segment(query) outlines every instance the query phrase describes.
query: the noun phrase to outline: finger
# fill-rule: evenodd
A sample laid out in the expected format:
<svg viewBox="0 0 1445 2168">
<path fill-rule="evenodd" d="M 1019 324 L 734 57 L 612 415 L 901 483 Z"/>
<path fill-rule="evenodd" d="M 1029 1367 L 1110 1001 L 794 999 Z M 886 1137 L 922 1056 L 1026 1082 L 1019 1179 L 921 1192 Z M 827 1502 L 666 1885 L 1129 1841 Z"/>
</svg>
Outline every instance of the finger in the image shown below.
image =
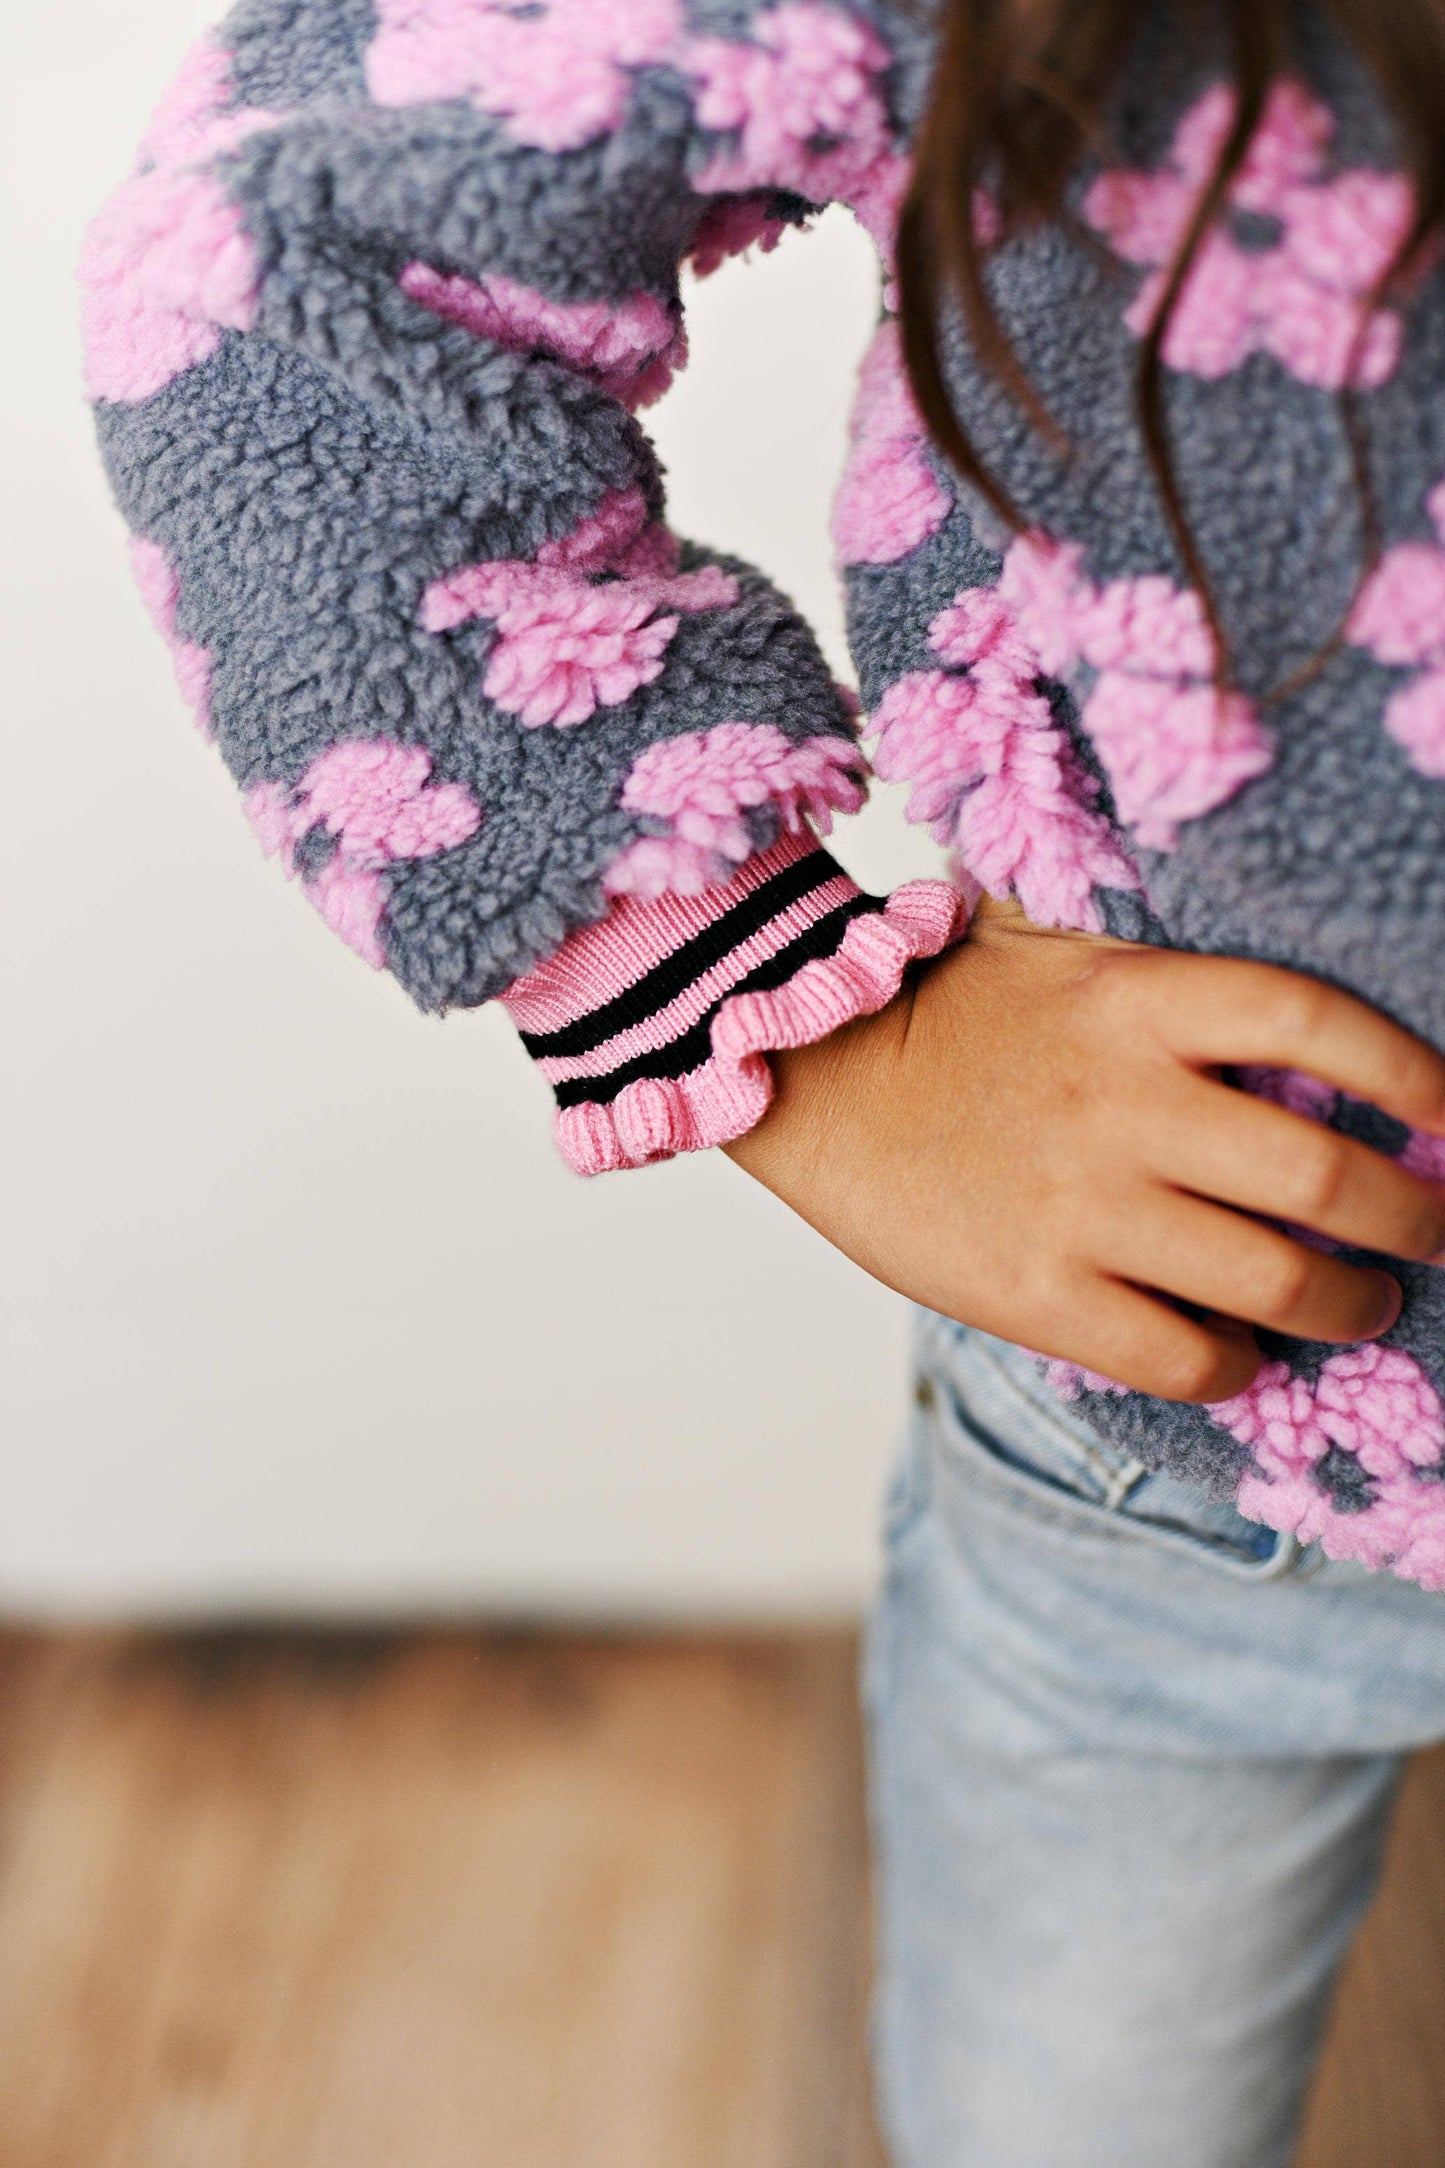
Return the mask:
<svg viewBox="0 0 1445 2168">
<path fill-rule="evenodd" d="M 1403 1297 L 1398 1283 L 1386 1272 L 1350 1265 L 1314 1250 L 1271 1227 L 1200 1198 L 1162 1189 L 1135 1202 L 1112 1240 L 1108 1229 L 1100 1229 L 1101 1260 L 1137 1283 L 1292 1337 L 1342 1343 L 1368 1340 L 1389 1329 L 1398 1316 Z"/>
<path fill-rule="evenodd" d="M 1419 1179 L 1394 1161 L 1358 1142 L 1275 1106 L 1201 1077 L 1160 1107 L 1147 1148 L 1153 1170 L 1174 1185 L 1203 1197 L 1305 1226 L 1353 1246 L 1426 1262 L 1445 1262 L 1445 1190 Z"/>
<path fill-rule="evenodd" d="M 1147 959 L 1143 984 L 1152 978 L 1156 1020 L 1174 1051 L 1192 1062 L 1269 1065 L 1299 1070 L 1383 1108 L 1410 1125 L 1445 1134 L 1445 1060 L 1434 1049 L 1363 1002 L 1323 982 L 1269 965 L 1234 960 L 1172 956 Z"/>
<path fill-rule="evenodd" d="M 1248 1327 L 1226 1315 L 1194 1320 L 1147 1291 L 1117 1279 L 1098 1276 L 1076 1294 L 1073 1319 L 1061 1320 L 1057 1331 L 1033 1342 L 1040 1352 L 1073 1363 L 1103 1379 L 1168 1401 L 1208 1403 L 1225 1400 L 1244 1390 L 1255 1378 L 1262 1357 Z"/>
</svg>

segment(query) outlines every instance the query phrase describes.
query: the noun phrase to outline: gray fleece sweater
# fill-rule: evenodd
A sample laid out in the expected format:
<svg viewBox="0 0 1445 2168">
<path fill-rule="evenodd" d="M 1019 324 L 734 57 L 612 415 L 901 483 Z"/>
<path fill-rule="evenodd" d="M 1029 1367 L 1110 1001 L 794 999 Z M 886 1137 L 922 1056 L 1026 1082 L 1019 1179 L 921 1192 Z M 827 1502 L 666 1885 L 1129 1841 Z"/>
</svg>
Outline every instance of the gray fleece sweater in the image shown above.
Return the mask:
<svg viewBox="0 0 1445 2168">
<path fill-rule="evenodd" d="M 92 225 L 82 260 L 88 387 L 142 590 L 260 838 L 347 944 L 432 1011 L 502 997 L 557 1095 L 560 1145 L 583 1172 L 634 1164 L 739 1134 L 767 1104 L 769 1054 L 887 1001 L 909 963 L 953 939 L 978 888 L 1015 896 L 1037 921 L 1282 962 L 1338 982 L 1445 1046 L 1445 280 L 1431 271 L 1407 303 L 1366 306 L 1411 211 L 1383 111 L 1361 71 L 1311 16 L 1165 341 L 1167 412 L 1185 504 L 1217 592 L 1236 688 L 1218 697 L 1211 633 L 1173 545 L 1132 413 L 1136 346 L 1232 112 L 1221 68 L 1159 15 L 1133 59 L 1114 115 L 1112 159 L 1079 178 L 1079 223 L 997 243 L 990 271 L 1002 321 L 1074 451 L 1051 449 L 949 332 L 947 360 L 964 423 L 1028 523 L 1010 536 L 933 455 L 905 384 L 888 275 L 893 232 L 933 53 L 924 14 L 860 0 L 247 0 L 188 57 L 149 125 L 135 170 Z M 877 241 L 886 281 L 833 518 L 873 762 L 953 851 L 959 880 L 864 897 L 816 840 L 863 792 L 856 700 L 832 682 L 809 630 L 759 572 L 671 534 L 658 463 L 636 417 L 686 358 L 678 280 L 845 203 Z M 1445 1587 L 1445 1284 L 1432 1268 L 1401 1266 L 1406 1310 L 1385 1342 L 1348 1350 L 1279 1342 L 1251 1391 L 1211 1410 L 1165 1405 L 1056 1364 L 1052 1382 L 1111 1437 L 1337 1554 Z M 1436 1176 L 1442 1147 L 1298 1077 L 1244 1080 Z M 1386 548 L 1368 575 L 1340 392 L 1352 387 L 1364 422 Z M 1344 622 L 1344 637 L 1292 694 L 1280 689 Z"/>
</svg>

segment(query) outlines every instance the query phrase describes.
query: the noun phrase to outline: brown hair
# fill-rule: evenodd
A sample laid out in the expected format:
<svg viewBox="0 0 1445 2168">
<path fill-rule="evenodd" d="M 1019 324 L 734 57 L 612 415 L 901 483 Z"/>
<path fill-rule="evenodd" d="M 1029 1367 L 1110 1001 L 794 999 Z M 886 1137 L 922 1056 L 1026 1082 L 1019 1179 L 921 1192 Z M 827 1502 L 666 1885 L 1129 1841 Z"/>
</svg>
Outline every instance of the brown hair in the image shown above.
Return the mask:
<svg viewBox="0 0 1445 2168">
<path fill-rule="evenodd" d="M 974 204 L 986 185 L 1003 236 L 1065 214 L 1065 186 L 1085 153 L 1104 154 L 1102 111 L 1127 49 L 1155 0 L 942 0 L 942 34 L 931 96 L 917 135 L 913 180 L 901 217 L 898 248 L 903 348 L 912 386 L 933 439 L 950 462 L 1016 531 L 1025 524 L 1014 502 L 971 445 L 948 392 L 939 343 L 940 307 L 955 300 L 977 360 L 1062 453 L 1067 441 L 1033 389 L 994 311 L 985 283 Z M 1172 460 L 1161 397 L 1161 350 L 1170 317 L 1197 251 L 1221 209 L 1258 125 L 1271 85 L 1288 61 L 1295 0 L 1216 0 L 1237 96 L 1233 124 L 1166 278 L 1158 307 L 1140 346 L 1136 389 L 1140 433 L 1182 562 L 1209 615 L 1225 672 L 1225 648 L 1209 578 L 1186 518 Z M 1397 124 L 1403 163 L 1415 189 L 1415 222 L 1361 311 L 1361 334 L 1369 311 L 1418 256 L 1424 239 L 1445 221 L 1445 0 L 1325 0 L 1329 16 L 1373 70 Z M 1340 395 L 1362 504 L 1367 564 L 1378 549 L 1359 414 L 1348 390 Z M 1183 0 L 1181 28 L 1191 5 L 1201 28 L 1207 0 Z"/>
</svg>

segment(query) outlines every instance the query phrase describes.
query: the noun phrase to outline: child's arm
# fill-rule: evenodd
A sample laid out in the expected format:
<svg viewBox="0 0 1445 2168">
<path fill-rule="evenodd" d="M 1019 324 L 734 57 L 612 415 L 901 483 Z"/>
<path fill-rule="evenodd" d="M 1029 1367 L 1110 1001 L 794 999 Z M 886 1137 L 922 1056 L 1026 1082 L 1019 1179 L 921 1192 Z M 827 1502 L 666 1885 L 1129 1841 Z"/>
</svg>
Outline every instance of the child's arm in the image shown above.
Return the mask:
<svg viewBox="0 0 1445 2168">
<path fill-rule="evenodd" d="M 665 525 L 661 468 L 635 417 L 683 358 L 678 266 L 773 233 L 808 207 L 780 187 L 743 189 L 719 161 L 731 124 L 701 125 L 697 98 L 723 63 L 664 0 L 542 11 L 382 0 L 373 12 L 316 0 L 248 0 L 184 67 L 147 132 L 137 170 L 93 225 L 82 266 L 89 380 L 111 482 L 133 532 L 135 568 L 205 730 L 236 777 L 255 831 L 346 943 L 432 1012 L 504 995 L 558 1097 L 562 1147 L 587 1172 L 715 1142 L 756 1120 L 771 1088 L 765 1050 L 804 1041 L 890 999 L 909 960 L 949 940 L 960 906 L 944 884 L 868 899 L 817 846 L 815 830 L 862 798 L 853 714 L 806 626 L 755 569 L 678 542 Z"/>
</svg>

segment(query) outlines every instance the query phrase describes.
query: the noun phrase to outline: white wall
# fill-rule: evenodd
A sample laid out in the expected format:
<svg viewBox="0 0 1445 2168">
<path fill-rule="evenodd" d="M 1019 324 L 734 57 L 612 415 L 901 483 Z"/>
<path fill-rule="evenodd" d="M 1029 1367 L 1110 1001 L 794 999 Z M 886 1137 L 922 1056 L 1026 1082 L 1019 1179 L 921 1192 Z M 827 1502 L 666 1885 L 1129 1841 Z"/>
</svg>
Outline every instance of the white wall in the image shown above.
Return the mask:
<svg viewBox="0 0 1445 2168">
<path fill-rule="evenodd" d="M 81 222 L 124 170 L 150 101 L 206 13 L 186 0 L 74 0 L 65 9 L 9 8 L 0 39 L 11 330 L 3 348 L 7 513 L 0 535 L 7 768 L 3 1133 L 8 1146 L 0 1602 L 6 1609 L 173 1613 L 244 1608 L 518 1607 L 559 1613 L 807 1611 L 854 1604 L 870 1577 L 874 1496 L 901 1397 L 902 1309 L 717 1156 L 583 1185 L 552 1157 L 546 1099 L 499 1013 L 429 1023 L 346 952 L 255 850 L 219 761 L 196 740 L 132 588 L 80 401 L 71 274 Z M 758 559 L 812 612 L 841 666 L 841 626 L 824 531 L 851 375 L 877 305 L 871 250 L 846 220 L 830 215 L 817 234 L 709 282 L 692 309 L 695 367 L 656 416 L 680 528 Z M 840 854 L 874 884 L 933 862 L 887 805 L 853 823 Z"/>
</svg>

